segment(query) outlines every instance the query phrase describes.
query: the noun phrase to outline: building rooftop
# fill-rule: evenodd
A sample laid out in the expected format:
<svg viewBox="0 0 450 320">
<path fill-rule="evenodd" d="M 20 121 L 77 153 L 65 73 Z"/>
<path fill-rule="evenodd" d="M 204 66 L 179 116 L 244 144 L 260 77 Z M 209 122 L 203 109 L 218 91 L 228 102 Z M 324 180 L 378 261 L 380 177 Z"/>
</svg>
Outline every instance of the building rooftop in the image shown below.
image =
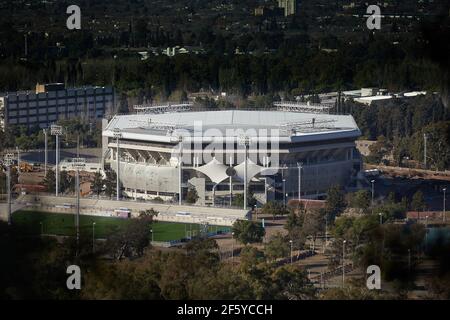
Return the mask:
<svg viewBox="0 0 450 320">
<path fill-rule="evenodd" d="M 352 116 L 348 115 L 335 115 L 277 111 L 220 110 L 218 111 L 184 112 L 175 112 L 159 114 L 147 114 L 115 116 L 109 123 L 104 131 L 103 136 L 114 137 L 114 130 L 120 130 L 124 139 L 151 140 L 159 137 L 155 140 L 170 142 L 183 130 L 191 132 L 202 132 L 203 137 L 211 137 L 216 135 L 218 131 L 227 136 L 236 138 L 243 135 L 256 136 L 261 129 L 268 129 L 267 135 L 270 136 L 272 129 L 280 131 L 280 136 L 285 137 L 289 141 L 297 140 L 301 137 L 306 137 L 321 136 L 321 140 L 325 138 L 358 137 L 360 132 Z M 252 129 L 257 132 L 256 134 L 252 133 Z"/>
</svg>

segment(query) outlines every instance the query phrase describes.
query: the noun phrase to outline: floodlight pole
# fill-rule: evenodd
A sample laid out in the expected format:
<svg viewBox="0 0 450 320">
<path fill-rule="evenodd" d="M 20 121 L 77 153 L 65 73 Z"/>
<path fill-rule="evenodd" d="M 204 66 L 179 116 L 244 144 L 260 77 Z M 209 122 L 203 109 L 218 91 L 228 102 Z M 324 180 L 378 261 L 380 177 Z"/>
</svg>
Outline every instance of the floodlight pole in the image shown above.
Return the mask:
<svg viewBox="0 0 450 320">
<path fill-rule="evenodd" d="M 117 147 L 116 154 L 117 159 L 116 186 L 116 200 L 119 201 L 120 199 L 120 153 L 119 155 L 120 151 L 119 142 L 121 137 L 122 139 L 122 134 L 120 129 L 119 128 L 115 128 L 113 134 L 114 138 L 116 138 L 116 149 Z"/>
<path fill-rule="evenodd" d="M 76 169 L 76 182 L 75 180 L 76 186 L 75 185 L 76 195 L 76 220 L 75 218 L 76 224 L 76 231 L 77 251 L 77 256 L 78 254 L 79 249 L 80 233 L 80 182 L 79 173 L 80 169 L 83 169 L 85 165 L 85 159 L 79 158 L 74 158 L 73 161 L 73 168 Z"/>
<path fill-rule="evenodd" d="M 44 155 L 44 177 L 48 176 L 47 175 L 47 171 L 48 155 L 48 129 L 43 129 L 44 135 L 44 142 L 45 146 Z"/>
<path fill-rule="evenodd" d="M 56 151 L 55 149 L 56 155 L 55 159 L 56 165 L 55 173 L 56 185 L 55 191 L 56 193 L 56 197 L 58 197 L 59 187 L 59 135 L 56 135 Z"/>
<path fill-rule="evenodd" d="M 11 198 L 11 166 L 13 162 L 14 154 L 10 153 L 9 153 L 7 154 L 6 154 L 4 159 L 4 163 L 7 168 L 7 198 L 8 218 L 8 225 L 12 225 L 12 219 Z"/>
<path fill-rule="evenodd" d="M 245 136 L 240 138 L 240 144 L 245 146 L 245 151 L 244 170 L 244 210 L 247 210 L 247 191 L 248 179 L 247 175 L 248 163 L 248 150 L 250 139 L 248 136 Z"/>
<path fill-rule="evenodd" d="M 179 204 L 181 207 L 182 203 L 182 148 L 183 138 L 180 134 L 180 136 L 178 136 L 179 148 L 179 157 L 178 161 L 179 171 Z"/>
<path fill-rule="evenodd" d="M 52 125 L 51 128 L 51 134 L 56 136 L 56 147 L 55 154 L 56 152 L 55 159 L 56 159 L 55 174 L 56 185 L 55 190 L 56 197 L 58 197 L 59 191 L 59 136 L 62 135 L 62 127 L 58 125 Z"/>
<path fill-rule="evenodd" d="M 230 158 L 230 166 L 229 164 L 230 170 L 229 183 L 229 187 L 230 203 L 230 208 L 232 205 L 232 195 L 233 191 L 232 184 L 232 176 L 231 174 L 233 161 L 233 157 L 231 155 Z"/>
</svg>

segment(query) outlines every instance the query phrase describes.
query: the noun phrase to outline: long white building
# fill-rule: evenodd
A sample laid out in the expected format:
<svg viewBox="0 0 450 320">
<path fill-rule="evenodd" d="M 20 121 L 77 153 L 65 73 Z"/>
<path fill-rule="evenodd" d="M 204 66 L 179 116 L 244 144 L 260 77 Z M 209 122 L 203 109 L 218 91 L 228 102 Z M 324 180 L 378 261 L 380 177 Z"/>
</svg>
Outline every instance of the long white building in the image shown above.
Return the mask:
<svg viewBox="0 0 450 320">
<path fill-rule="evenodd" d="M 166 113 L 115 116 L 112 120 L 104 124 L 103 137 L 103 151 L 105 164 L 117 172 L 119 161 L 119 175 L 122 187 L 122 194 L 129 197 L 149 199 L 159 197 L 165 200 L 177 200 L 181 191 L 183 201 L 189 188 L 195 188 L 200 198 L 197 205 L 228 205 L 231 197 L 244 192 L 245 184 L 261 203 L 271 199 L 286 200 L 300 197 L 316 199 L 324 196 L 328 188 L 334 185 L 349 186 L 355 183 L 356 175 L 361 169 L 361 159 L 354 142 L 361 134 L 352 116 L 280 111 L 243 111 L 237 110 L 189 112 L 177 112 L 171 110 Z"/>
</svg>

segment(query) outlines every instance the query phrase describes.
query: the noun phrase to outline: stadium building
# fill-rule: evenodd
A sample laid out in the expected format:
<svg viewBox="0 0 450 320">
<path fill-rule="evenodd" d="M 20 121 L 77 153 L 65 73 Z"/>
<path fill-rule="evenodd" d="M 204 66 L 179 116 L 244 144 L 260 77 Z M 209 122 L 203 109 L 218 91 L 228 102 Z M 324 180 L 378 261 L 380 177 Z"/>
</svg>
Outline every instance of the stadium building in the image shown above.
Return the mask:
<svg viewBox="0 0 450 320">
<path fill-rule="evenodd" d="M 266 111 L 224 110 L 218 111 L 192 111 L 182 104 L 179 108 L 142 108 L 138 114 L 116 116 L 109 121 L 104 120 L 103 133 L 103 163 L 119 174 L 122 196 L 138 199 L 150 199 L 159 197 L 165 200 L 179 201 L 179 194 L 184 204 L 188 190 L 195 189 L 199 198 L 197 205 L 229 206 L 233 198 L 247 190 L 261 203 L 271 200 L 286 201 L 299 198 L 320 199 L 324 197 L 328 188 L 335 185 L 350 187 L 355 186 L 357 173 L 361 170 L 361 158 L 355 146 L 355 141 L 361 133 L 351 115 L 330 115 L 322 112 L 312 113 L 308 110 L 280 107 L 276 110 Z"/>
</svg>

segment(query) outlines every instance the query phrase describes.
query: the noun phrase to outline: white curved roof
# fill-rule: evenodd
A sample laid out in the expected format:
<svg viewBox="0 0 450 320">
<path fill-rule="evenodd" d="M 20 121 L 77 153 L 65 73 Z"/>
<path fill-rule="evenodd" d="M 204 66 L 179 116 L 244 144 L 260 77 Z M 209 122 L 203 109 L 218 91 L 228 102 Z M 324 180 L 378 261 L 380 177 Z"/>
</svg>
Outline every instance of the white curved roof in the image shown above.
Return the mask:
<svg viewBox="0 0 450 320">
<path fill-rule="evenodd" d="M 249 136 L 260 136 L 259 132 L 253 134 L 252 129 L 258 131 L 262 129 L 269 129 L 267 134 L 269 137 L 272 129 L 280 129 L 284 124 L 296 122 L 301 123 L 312 123 L 314 118 L 316 123 L 325 122 L 333 122 L 322 128 L 318 124 L 314 130 L 310 128 L 298 129 L 296 134 L 283 136 L 280 141 L 303 141 L 309 140 L 313 137 L 320 137 L 319 140 L 331 138 L 356 137 L 360 136 L 360 131 L 351 115 L 335 115 L 277 111 L 255 111 L 233 110 L 218 110 L 216 111 L 187 112 L 156 114 L 147 114 L 115 116 L 109 123 L 103 134 L 104 136 L 113 137 L 113 129 L 120 129 L 123 138 L 146 141 L 176 142 L 177 131 L 189 131 L 193 134 L 194 130 L 200 130 L 203 142 L 206 138 L 216 136 L 218 131 L 222 132 L 222 135 L 235 140 L 244 133 Z M 157 123 L 170 124 L 181 127 L 173 132 L 151 128 L 148 123 Z"/>
</svg>

